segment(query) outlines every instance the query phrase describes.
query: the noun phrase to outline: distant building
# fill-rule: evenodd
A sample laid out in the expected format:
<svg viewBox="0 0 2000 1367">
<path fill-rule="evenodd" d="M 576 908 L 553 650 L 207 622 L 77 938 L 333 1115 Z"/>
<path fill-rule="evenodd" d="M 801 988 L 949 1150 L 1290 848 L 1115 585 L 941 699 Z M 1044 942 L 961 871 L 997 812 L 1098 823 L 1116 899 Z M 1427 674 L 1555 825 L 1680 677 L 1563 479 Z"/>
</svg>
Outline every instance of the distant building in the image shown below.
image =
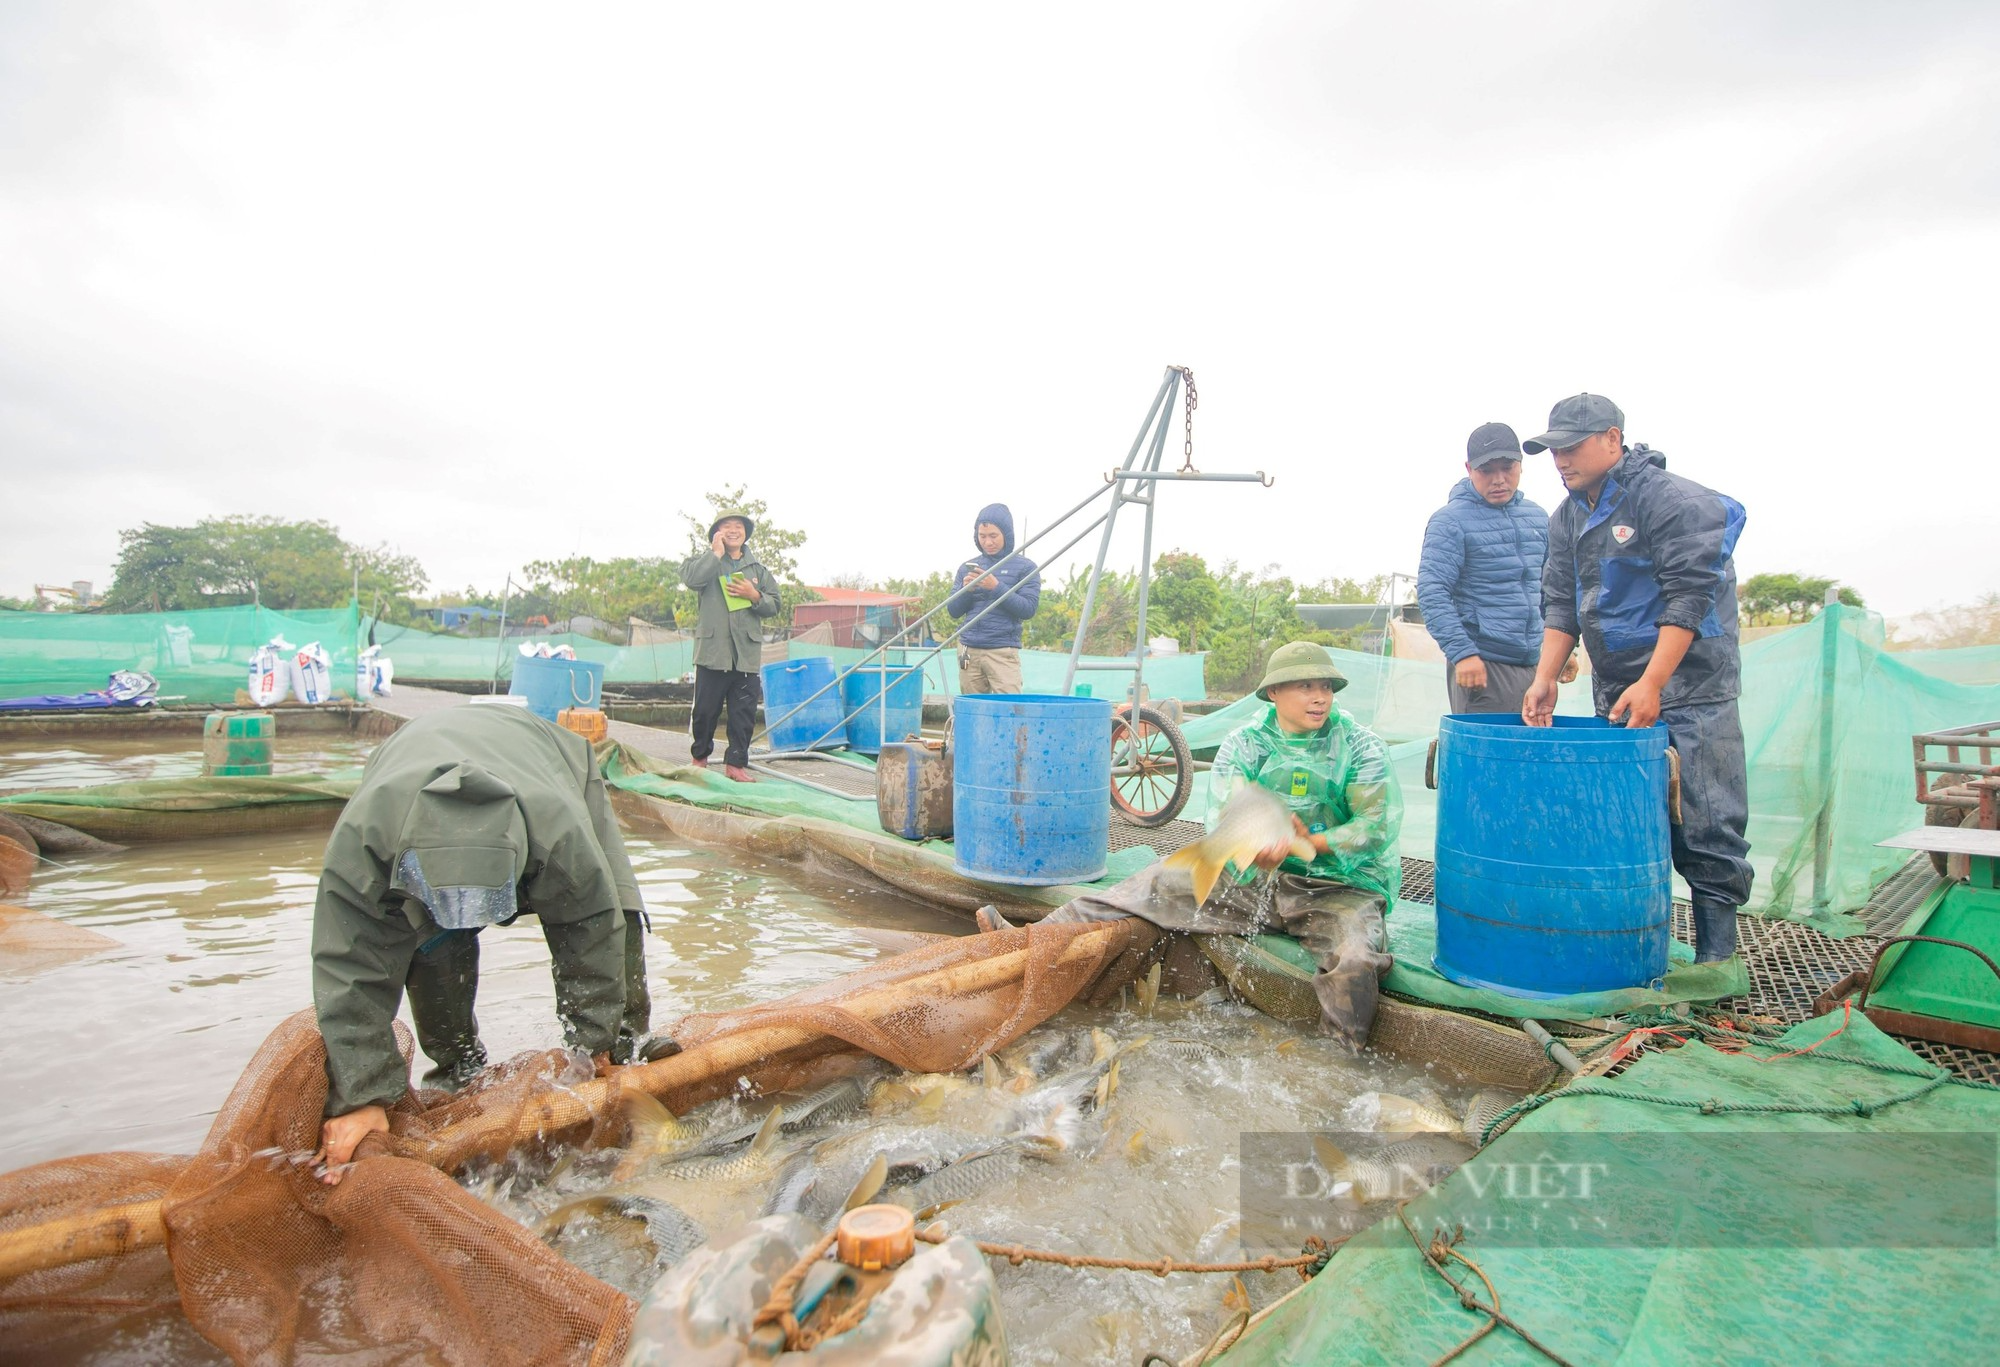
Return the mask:
<svg viewBox="0 0 2000 1367">
<path fill-rule="evenodd" d="M 501 619 L 502 610 L 470 605 L 420 608 L 415 613 L 432 621 L 445 630 L 457 630 L 473 622 Z"/>
<path fill-rule="evenodd" d="M 831 630 L 833 646 L 870 648 L 891 637 L 906 624 L 906 608 L 917 602 L 916 598 L 875 591 L 833 587 L 809 586 L 821 601 L 800 604 L 791 610 L 794 636 L 823 624 Z"/>
</svg>

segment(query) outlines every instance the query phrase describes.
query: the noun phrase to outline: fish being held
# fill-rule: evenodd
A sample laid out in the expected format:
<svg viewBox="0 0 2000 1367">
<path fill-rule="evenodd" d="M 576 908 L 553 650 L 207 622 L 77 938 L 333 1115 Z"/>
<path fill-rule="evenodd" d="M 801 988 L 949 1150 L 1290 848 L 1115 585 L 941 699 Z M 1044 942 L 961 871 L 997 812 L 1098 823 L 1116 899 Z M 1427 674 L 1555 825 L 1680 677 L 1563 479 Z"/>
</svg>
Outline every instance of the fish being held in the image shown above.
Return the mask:
<svg viewBox="0 0 2000 1367">
<path fill-rule="evenodd" d="M 1192 844 L 1170 854 L 1164 861 L 1165 868 L 1190 869 L 1196 905 L 1206 902 L 1224 868 L 1232 863 L 1239 869 L 1249 869 L 1263 852 L 1283 845 L 1291 856 L 1310 862 L 1316 853 L 1310 844 L 1296 832 L 1292 816 L 1279 799 L 1261 787 L 1250 784 L 1230 797 L 1214 830 Z"/>
</svg>

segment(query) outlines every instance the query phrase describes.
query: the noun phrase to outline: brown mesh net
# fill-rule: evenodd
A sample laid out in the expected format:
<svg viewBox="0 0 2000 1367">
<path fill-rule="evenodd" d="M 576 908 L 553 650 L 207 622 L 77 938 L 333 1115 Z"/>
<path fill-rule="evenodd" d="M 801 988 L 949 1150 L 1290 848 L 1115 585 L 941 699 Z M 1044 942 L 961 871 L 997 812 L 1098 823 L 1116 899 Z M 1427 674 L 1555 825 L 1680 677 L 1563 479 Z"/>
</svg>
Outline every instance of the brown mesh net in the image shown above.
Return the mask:
<svg viewBox="0 0 2000 1367">
<path fill-rule="evenodd" d="M 743 1076 L 766 1093 L 807 1084 L 857 1067 L 868 1053 L 921 1072 L 963 1068 L 1028 1031 L 1111 974 L 1125 973 L 1153 932 L 1141 923 L 1039 926 L 923 947 L 823 987 L 753 1009 L 687 1018 L 673 1031 L 683 1053 L 594 1076 L 561 1050 L 525 1055 L 489 1072 L 459 1096 L 411 1090 L 391 1114 L 392 1134 L 367 1139 L 340 1185 L 322 1185 L 311 1170 L 326 1090 L 323 1047 L 310 1011 L 280 1024 L 250 1062 L 195 1156 L 103 1154 L 46 1163 L 0 1177 L 0 1338 L 13 1354 L 61 1357 L 64 1346 L 118 1318 L 178 1304 L 188 1323 L 239 1363 L 283 1363 L 335 1353 L 362 1362 L 606 1364 L 622 1357 L 635 1305 L 626 1295 L 566 1262 L 523 1227 L 486 1205 L 447 1176 L 469 1162 L 526 1146 L 614 1141 L 621 1094 L 643 1089 L 678 1112 L 732 1090 Z"/>
</svg>

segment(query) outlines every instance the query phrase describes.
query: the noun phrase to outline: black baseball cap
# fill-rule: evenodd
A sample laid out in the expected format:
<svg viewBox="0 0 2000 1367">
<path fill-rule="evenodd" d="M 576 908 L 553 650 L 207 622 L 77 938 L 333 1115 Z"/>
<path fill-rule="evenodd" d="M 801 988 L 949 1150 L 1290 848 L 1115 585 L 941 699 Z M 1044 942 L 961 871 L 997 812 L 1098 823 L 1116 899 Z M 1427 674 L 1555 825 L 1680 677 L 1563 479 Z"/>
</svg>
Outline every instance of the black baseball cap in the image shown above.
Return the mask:
<svg viewBox="0 0 2000 1367">
<path fill-rule="evenodd" d="M 1625 420 L 1621 410 L 1604 396 L 1582 393 L 1558 402 L 1551 411 L 1548 431 L 1527 441 L 1523 448 L 1529 453 L 1564 449 L 1614 427 L 1624 431 Z"/>
<path fill-rule="evenodd" d="M 1514 429 L 1503 423 L 1494 422 L 1482 425 L 1471 433 L 1467 443 L 1467 464 L 1476 469 L 1498 460 L 1520 460 L 1523 455 Z"/>
</svg>

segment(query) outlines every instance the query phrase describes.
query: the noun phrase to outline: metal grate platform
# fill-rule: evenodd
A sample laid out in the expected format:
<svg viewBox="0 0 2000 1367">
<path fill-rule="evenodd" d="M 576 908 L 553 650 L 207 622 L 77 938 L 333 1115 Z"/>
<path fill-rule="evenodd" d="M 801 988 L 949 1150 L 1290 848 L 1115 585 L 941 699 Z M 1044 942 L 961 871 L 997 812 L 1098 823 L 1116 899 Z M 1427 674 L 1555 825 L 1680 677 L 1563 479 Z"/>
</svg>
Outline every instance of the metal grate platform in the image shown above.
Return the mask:
<svg viewBox="0 0 2000 1367">
<path fill-rule="evenodd" d="M 1153 829 L 1124 822 L 1114 811 L 1110 824 L 1109 848 L 1113 851 L 1149 846 L 1163 857 L 1200 839 L 1206 830 L 1199 822 L 1175 820 Z"/>
<path fill-rule="evenodd" d="M 774 757 L 759 756 L 753 753 L 751 757 L 753 764 L 765 767 L 785 777 L 830 788 L 848 796 L 873 800 L 876 795 L 876 777 L 873 768 L 864 768 L 836 758 L 813 755 Z"/>
<path fill-rule="evenodd" d="M 1806 925 L 1751 916 L 1737 917 L 1739 943 L 1750 977 L 1750 993 L 1715 1003 L 1716 1007 L 1729 1012 L 1770 1016 L 1790 1024 L 1812 1017 L 1816 999 L 1849 973 L 1869 967 L 1882 936 L 1895 933 L 1940 881 L 1926 856 L 1920 854 L 1884 883 L 1860 914 L 1871 932 L 1835 940 Z M 2000 1055 L 1899 1036 L 1895 1038 L 1921 1057 L 1970 1080 L 2000 1085 Z M 1404 858 L 1403 900 L 1417 902 L 1434 902 L 1433 865 L 1427 860 Z M 1678 900 L 1673 909 L 1673 935 L 1684 943 L 1693 943 L 1691 907 Z"/>
</svg>

